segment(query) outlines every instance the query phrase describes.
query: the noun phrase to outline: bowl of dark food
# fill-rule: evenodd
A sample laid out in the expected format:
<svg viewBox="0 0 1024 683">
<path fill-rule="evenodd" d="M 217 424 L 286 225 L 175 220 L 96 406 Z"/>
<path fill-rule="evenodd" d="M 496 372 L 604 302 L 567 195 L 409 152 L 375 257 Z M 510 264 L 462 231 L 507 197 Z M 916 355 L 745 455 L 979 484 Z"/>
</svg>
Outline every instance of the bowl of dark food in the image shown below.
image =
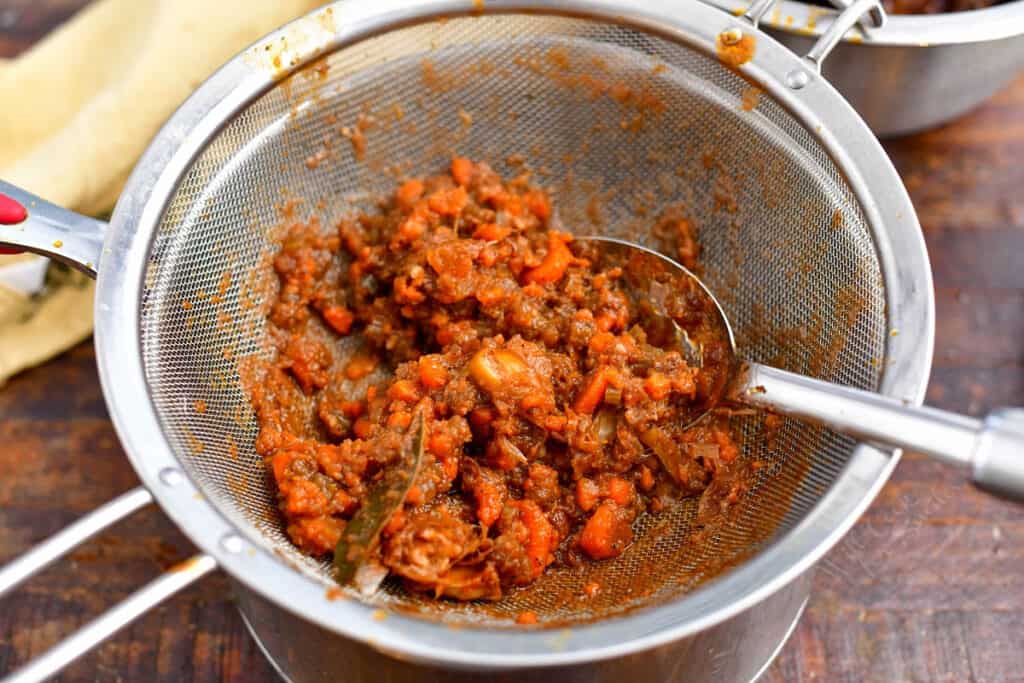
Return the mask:
<svg viewBox="0 0 1024 683">
<path fill-rule="evenodd" d="M 884 26 L 852 29 L 824 66 L 824 73 L 880 136 L 896 136 L 918 132 L 951 121 L 985 101 L 1024 71 L 1024 2 L 1017 0 L 887 0 L 883 3 L 890 16 Z M 776 39 L 798 52 L 806 52 L 831 25 L 836 12 L 828 2 L 810 3 L 779 0 L 765 15 L 761 25 Z M 727 0 L 708 0 L 714 5 L 740 14 L 747 9 L 747 3 Z"/>
<path fill-rule="evenodd" d="M 2 594 L 89 536 L 155 500 L 201 551 L 14 675 L 17 682 L 41 681 L 146 610 L 216 568 L 227 572 L 249 630 L 278 671 L 294 681 L 531 680 L 752 680 L 767 666 L 802 614 L 817 561 L 844 535 L 886 482 L 901 455 L 871 430 L 900 415 L 922 450 L 974 469 L 976 481 L 997 470 L 1011 493 L 1020 413 L 999 413 L 986 422 L 921 409 L 935 332 L 931 276 L 920 225 L 895 170 L 868 126 L 820 74 L 749 21 L 699 2 L 383 0 L 334 3 L 260 40 L 199 87 L 160 131 L 132 174 L 108 225 L 71 214 L 1 182 L 0 243 L 52 255 L 97 276 L 96 354 L 109 413 L 142 484 L 0 570 Z M 721 306 L 658 278 L 639 289 L 596 245 L 597 238 L 625 239 L 694 270 Z M 800 420 L 815 414 L 770 372 L 749 376 L 743 400 L 721 403 L 734 349 L 747 368 L 777 368 L 834 384 L 811 403 L 837 408 L 835 420 Z M 877 410 L 861 425 L 845 422 L 853 390 Z M 698 362 L 682 349 L 679 329 L 700 349 Z M 672 314 L 669 327 L 647 309 L 654 301 Z M 833 46 L 824 40 L 812 52 L 819 65 Z"/>
</svg>

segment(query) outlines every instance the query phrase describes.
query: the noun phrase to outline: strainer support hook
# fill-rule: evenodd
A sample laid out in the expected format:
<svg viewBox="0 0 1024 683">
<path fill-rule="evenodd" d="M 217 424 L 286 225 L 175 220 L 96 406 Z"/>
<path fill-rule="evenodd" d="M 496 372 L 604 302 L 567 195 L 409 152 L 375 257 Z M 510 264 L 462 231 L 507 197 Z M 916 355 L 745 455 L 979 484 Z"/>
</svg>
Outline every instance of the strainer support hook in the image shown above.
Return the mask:
<svg viewBox="0 0 1024 683">
<path fill-rule="evenodd" d="M 829 0 L 840 12 L 832 20 L 827 29 L 805 56 L 805 60 L 811 63 L 815 71 L 820 73 L 822 63 L 850 29 L 857 24 L 866 36 L 872 29 L 881 28 L 888 19 L 880 0 Z M 757 29 L 762 19 L 776 4 L 779 0 L 754 0 L 742 16 Z"/>
<path fill-rule="evenodd" d="M 831 0 L 836 7 L 841 10 L 823 34 L 805 56 L 805 60 L 811 63 L 816 72 L 820 73 L 823 62 L 851 28 L 857 24 L 866 35 L 873 29 L 882 27 L 886 22 L 887 16 L 880 0 Z"/>
</svg>

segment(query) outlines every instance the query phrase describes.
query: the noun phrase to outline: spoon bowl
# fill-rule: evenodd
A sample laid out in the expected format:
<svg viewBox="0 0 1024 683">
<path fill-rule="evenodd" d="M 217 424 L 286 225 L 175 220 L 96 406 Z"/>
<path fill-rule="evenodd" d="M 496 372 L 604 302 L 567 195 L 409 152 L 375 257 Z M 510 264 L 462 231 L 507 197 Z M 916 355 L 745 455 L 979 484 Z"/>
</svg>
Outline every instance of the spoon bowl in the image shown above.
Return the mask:
<svg viewBox="0 0 1024 683">
<path fill-rule="evenodd" d="M 674 260 L 651 249 L 623 240 L 600 236 L 576 237 L 576 242 L 594 250 L 602 265 L 622 267 L 622 280 L 639 311 L 642 326 L 654 345 L 678 348 L 691 367 L 702 369 L 696 400 L 681 417 L 689 426 L 724 402 L 750 406 L 820 424 L 849 435 L 884 446 L 913 449 L 953 465 L 969 468 L 975 484 L 1006 497 L 1024 500 L 1024 409 L 1002 408 L 980 420 L 816 379 L 751 361 L 741 361 L 731 325 L 720 302 L 696 274 Z"/>
</svg>

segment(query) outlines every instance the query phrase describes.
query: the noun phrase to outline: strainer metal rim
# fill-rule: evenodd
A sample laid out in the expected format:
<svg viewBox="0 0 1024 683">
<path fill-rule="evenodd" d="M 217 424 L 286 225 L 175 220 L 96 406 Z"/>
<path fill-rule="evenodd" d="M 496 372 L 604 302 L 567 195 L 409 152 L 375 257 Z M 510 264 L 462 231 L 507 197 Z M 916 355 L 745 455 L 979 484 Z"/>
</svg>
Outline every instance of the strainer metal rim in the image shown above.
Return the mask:
<svg viewBox="0 0 1024 683">
<path fill-rule="evenodd" d="M 835 484 L 803 521 L 759 555 L 713 583 L 735 598 L 716 606 L 706 586 L 667 604 L 555 633 L 542 630 L 452 629 L 437 623 L 398 614 L 375 620 L 373 607 L 352 601 L 328 601 L 322 584 L 289 567 L 285 561 L 248 538 L 208 501 L 189 478 L 161 476 L 181 467 L 163 433 L 146 378 L 141 350 L 140 307 L 152 241 L 167 205 L 189 164 L 231 117 L 281 79 L 324 54 L 392 28 L 427 19 L 494 11 L 552 13 L 627 23 L 713 55 L 716 35 L 730 27 L 751 31 L 749 23 L 694 0 L 634 3 L 623 0 L 571 0 L 564 2 L 493 0 L 484 8 L 467 0 L 378 0 L 372 4 L 339 1 L 273 33 L 226 64 L 182 105 L 152 142 L 132 174 L 114 212 L 106 240 L 96 299 L 96 340 L 101 381 L 111 418 L 137 473 L 170 518 L 232 576 L 277 605 L 327 629 L 399 658 L 459 668 L 496 669 L 568 664 L 632 654 L 694 634 L 751 607 L 810 568 L 849 529 L 885 483 L 899 456 L 859 445 Z M 861 204 L 872 231 L 885 281 L 889 323 L 917 333 L 888 337 L 880 392 L 920 404 L 927 381 L 934 337 L 934 300 L 923 238 L 912 205 L 892 165 L 869 129 L 837 92 L 803 61 L 762 33 L 758 33 L 756 57 L 742 68 L 746 76 L 784 103 L 833 157 Z M 787 89 L 785 76 L 796 69 L 808 72 L 809 84 L 798 90 Z M 267 61 L 268 44 L 278 53 L 280 68 Z"/>
</svg>

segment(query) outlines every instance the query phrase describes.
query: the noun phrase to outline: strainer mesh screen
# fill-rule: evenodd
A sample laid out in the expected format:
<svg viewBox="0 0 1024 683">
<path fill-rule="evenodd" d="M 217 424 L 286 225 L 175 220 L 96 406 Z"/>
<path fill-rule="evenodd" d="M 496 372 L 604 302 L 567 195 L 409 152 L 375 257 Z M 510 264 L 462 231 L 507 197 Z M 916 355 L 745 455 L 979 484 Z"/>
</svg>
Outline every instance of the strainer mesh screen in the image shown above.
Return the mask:
<svg viewBox="0 0 1024 683">
<path fill-rule="evenodd" d="M 649 230 L 665 206 L 676 206 L 699 227 L 708 284 L 720 294 L 747 357 L 865 389 L 877 386 L 885 336 L 884 289 L 869 229 L 842 175 L 812 137 L 769 96 L 703 53 L 639 30 L 577 18 L 505 15 L 432 22 L 400 29 L 343 49 L 270 91 L 224 128 L 186 173 L 154 240 L 143 298 L 142 340 L 147 378 L 168 438 L 194 480 L 225 515 L 300 569 L 330 584 L 327 566 L 296 553 L 283 533 L 270 483 L 252 445 L 258 429 L 239 380 L 239 358 L 267 353 L 261 336 L 273 233 L 283 222 L 281 207 L 293 202 L 295 216 L 321 215 L 325 227 L 393 186 L 399 177 L 437 173 L 455 153 L 488 162 L 509 176 L 530 167 L 535 182 L 550 189 L 564 228 L 577 233 L 610 233 L 659 246 Z M 747 558 L 803 518 L 839 473 L 854 446 L 850 439 L 788 421 L 768 446 L 757 415 L 736 419 L 747 439 L 743 457 L 762 464 L 737 516 L 699 547 L 687 543 L 696 506 L 691 500 L 660 516 L 641 519 L 637 543 L 621 557 L 586 569 L 554 571 L 534 586 L 493 605 L 444 603 L 444 619 L 490 623 L 529 608 L 543 621 L 600 617 L 676 597 L 726 567 Z M 441 613 L 437 607 L 389 585 L 375 601 Z M 584 601 L 581 588 L 592 580 L 603 584 L 600 594 Z"/>
</svg>

